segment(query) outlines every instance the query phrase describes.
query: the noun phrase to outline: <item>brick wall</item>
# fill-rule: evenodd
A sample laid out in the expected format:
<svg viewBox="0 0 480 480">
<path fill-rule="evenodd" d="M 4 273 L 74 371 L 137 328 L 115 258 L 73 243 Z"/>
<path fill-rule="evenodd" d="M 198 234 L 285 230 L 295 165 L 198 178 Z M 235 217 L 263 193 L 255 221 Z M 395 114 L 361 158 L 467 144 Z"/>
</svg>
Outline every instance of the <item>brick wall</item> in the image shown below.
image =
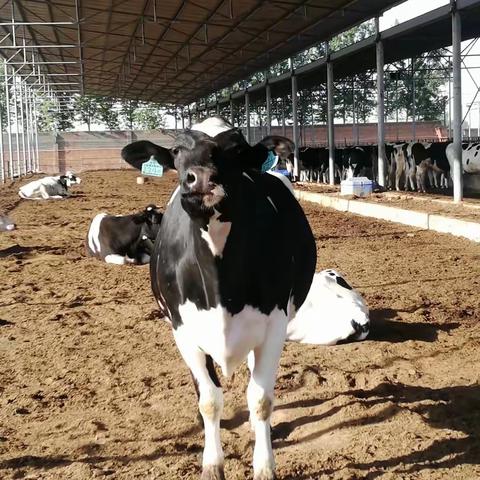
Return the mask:
<svg viewBox="0 0 480 480">
<path fill-rule="evenodd" d="M 55 173 L 71 170 L 77 173 L 87 170 L 129 168 L 127 164 L 121 159 L 120 152 L 125 145 L 133 141 L 145 139 L 168 147 L 172 145 L 172 131 L 116 131 L 114 132 L 68 132 L 56 134 L 40 134 L 39 138 L 40 170 L 45 173 Z M 338 146 L 360 144 L 375 144 L 377 139 L 377 124 L 365 124 L 356 126 L 335 124 L 335 141 Z M 440 140 L 447 137 L 447 130 L 437 122 L 423 122 L 416 124 L 416 138 L 420 140 Z M 326 126 L 322 125 L 314 128 L 307 126 L 301 128 L 301 145 L 325 145 L 327 141 L 327 131 Z M 386 141 L 409 140 L 413 138 L 412 124 L 408 122 L 386 124 Z M 252 144 L 266 135 L 266 128 L 252 127 Z M 272 127 L 272 134 L 283 135 L 283 127 Z M 286 127 L 286 136 L 292 138 L 292 127 Z"/>
</svg>

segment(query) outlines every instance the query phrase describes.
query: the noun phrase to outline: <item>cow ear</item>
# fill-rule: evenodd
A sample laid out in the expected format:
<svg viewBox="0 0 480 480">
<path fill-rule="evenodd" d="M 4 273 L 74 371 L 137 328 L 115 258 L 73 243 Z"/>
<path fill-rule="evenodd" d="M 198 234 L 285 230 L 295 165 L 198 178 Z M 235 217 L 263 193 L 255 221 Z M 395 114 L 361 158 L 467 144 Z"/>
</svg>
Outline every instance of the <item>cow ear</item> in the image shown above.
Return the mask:
<svg viewBox="0 0 480 480">
<path fill-rule="evenodd" d="M 124 147 L 121 152 L 122 158 L 130 165 L 141 171 L 143 163 L 147 162 L 152 156 L 166 169 L 175 169 L 173 157 L 169 149 L 159 146 L 149 141 L 144 140 L 140 141 L 134 142 Z"/>
</svg>

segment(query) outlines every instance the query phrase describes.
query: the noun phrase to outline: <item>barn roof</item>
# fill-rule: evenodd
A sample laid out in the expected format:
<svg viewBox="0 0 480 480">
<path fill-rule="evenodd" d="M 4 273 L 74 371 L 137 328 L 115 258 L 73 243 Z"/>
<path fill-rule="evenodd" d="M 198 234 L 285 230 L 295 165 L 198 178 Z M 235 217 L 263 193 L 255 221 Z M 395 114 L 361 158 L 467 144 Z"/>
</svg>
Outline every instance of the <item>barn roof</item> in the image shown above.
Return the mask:
<svg viewBox="0 0 480 480">
<path fill-rule="evenodd" d="M 26 52 L 28 60 L 33 58 L 45 73 L 51 74 L 51 89 L 61 91 L 82 91 L 86 93 L 125 97 L 165 103 L 186 104 L 242 79 L 312 45 L 318 44 L 402 1 L 395 0 L 36 0 L 2 2 L 0 7 L 1 27 L 5 38 L 0 43 L 0 53 L 5 57 Z M 10 24 L 13 17 L 16 23 L 15 29 Z"/>
</svg>

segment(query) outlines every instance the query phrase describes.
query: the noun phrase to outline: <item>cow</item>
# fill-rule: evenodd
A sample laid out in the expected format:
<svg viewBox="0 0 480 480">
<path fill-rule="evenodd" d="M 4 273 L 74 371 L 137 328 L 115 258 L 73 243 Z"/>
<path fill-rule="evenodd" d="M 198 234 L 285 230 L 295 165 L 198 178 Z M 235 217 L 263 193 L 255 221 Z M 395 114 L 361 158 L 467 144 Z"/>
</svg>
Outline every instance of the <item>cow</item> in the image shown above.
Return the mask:
<svg viewBox="0 0 480 480">
<path fill-rule="evenodd" d="M 261 166 L 269 154 L 269 150 L 262 142 L 250 147 L 239 129 L 234 128 L 222 119 L 223 129 L 211 137 L 210 123 L 219 124 L 219 119 L 209 119 L 177 135 L 174 147 L 170 150 L 146 141 L 135 142 L 123 148 L 121 157 L 138 170 L 153 150 L 166 169 L 177 169 L 179 185 L 166 209 L 150 263 L 152 289 L 162 314 L 171 325 L 175 342 L 194 379 L 205 433 L 202 480 L 224 479 L 224 458 L 220 438 L 220 420 L 223 408 L 223 396 L 220 382 L 214 367 L 214 361 L 227 378 L 247 358 L 251 376 L 247 391 L 247 401 L 255 436 L 253 467 L 255 480 L 269 480 L 274 478 L 274 462 L 270 433 L 270 419 L 273 407 L 275 378 L 289 322 L 305 301 L 312 281 L 316 263 L 315 241 L 307 219 L 299 203 L 278 178 L 261 172 Z M 284 141 L 279 136 L 274 143 Z"/>
<path fill-rule="evenodd" d="M 336 271 L 332 269 L 328 269 L 315 274 L 306 300 L 294 318 L 289 323 L 287 329 L 287 340 L 296 342 L 323 345 L 333 345 L 353 341 L 359 341 L 364 339 L 368 336 L 370 326 L 368 309 L 362 296 L 348 284 L 346 280 Z"/>
<path fill-rule="evenodd" d="M 88 231 L 86 245 L 87 255 L 96 257 L 108 263 L 120 265 L 129 264 L 143 265 L 149 263 L 155 240 L 159 230 L 163 215 L 154 204 L 147 206 L 143 211 L 129 215 L 109 215 L 105 213 L 99 213 L 93 218 Z"/>
<path fill-rule="evenodd" d="M 70 186 L 81 183 L 81 179 L 72 172 L 68 171 L 64 174 L 66 175 L 44 177 L 38 180 L 33 181 L 23 186 L 19 189 L 19 196 L 24 199 L 36 200 L 61 199 L 68 197 L 70 195 L 68 189 Z"/>
<path fill-rule="evenodd" d="M 462 143 L 462 172 L 470 174 L 476 174 L 480 173 L 480 143 Z M 454 147 L 453 143 L 448 145 L 446 149 L 446 154 L 450 167 L 450 171 L 453 172 L 454 156 Z"/>
<path fill-rule="evenodd" d="M 326 183 L 328 182 L 326 175 L 328 170 L 329 158 L 329 153 L 327 148 L 323 147 L 304 147 L 299 150 L 299 158 L 302 168 L 302 174 L 301 179 L 304 181 L 314 181 Z"/>
<path fill-rule="evenodd" d="M 367 147 L 355 146 L 356 147 L 345 148 L 343 151 L 343 172 L 342 179 L 364 176 L 372 177 L 372 160 L 370 151 Z"/>
<path fill-rule="evenodd" d="M 0 214 L 0 232 L 9 231 L 13 231 L 16 227 L 16 226 L 13 221 L 10 220 L 6 215 Z"/>
</svg>

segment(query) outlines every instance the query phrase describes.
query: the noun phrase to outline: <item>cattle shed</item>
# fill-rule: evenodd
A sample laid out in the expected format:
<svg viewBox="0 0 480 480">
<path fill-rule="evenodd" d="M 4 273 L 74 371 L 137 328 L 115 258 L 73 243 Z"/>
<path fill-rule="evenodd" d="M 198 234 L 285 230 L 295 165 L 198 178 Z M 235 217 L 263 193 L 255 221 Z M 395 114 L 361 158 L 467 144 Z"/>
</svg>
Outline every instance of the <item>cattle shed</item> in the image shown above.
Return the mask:
<svg viewBox="0 0 480 480">
<path fill-rule="evenodd" d="M 455 147 L 454 180 L 454 200 L 461 201 L 463 194 L 461 167 L 461 41 L 480 36 L 480 0 L 459 0 L 384 31 L 379 29 L 379 17 L 386 10 L 402 2 L 398 0 L 287 0 L 256 1 L 252 0 L 188 1 L 132 0 L 128 1 L 93 0 L 6 0 L 0 7 L 2 37 L 0 49 L 4 64 L 7 128 L 7 139 L 1 138 L 1 179 L 38 170 L 37 96 L 39 91 L 49 93 L 56 108 L 61 109 L 70 96 L 81 93 L 136 99 L 173 105 L 181 111 L 182 125 L 212 108 L 228 107 L 232 116 L 236 105 L 243 103 L 246 113 L 246 138 L 251 140 L 250 107 L 252 101 L 263 97 L 266 104 L 268 132 L 271 125 L 271 95 L 292 94 L 293 137 L 297 147 L 295 167 L 298 175 L 299 127 L 297 101 L 299 89 L 322 83 L 326 85 L 328 109 L 327 119 L 330 183 L 334 182 L 335 151 L 333 80 L 376 68 L 378 145 L 385 145 L 384 64 L 388 62 L 408 58 L 436 48 L 453 45 L 453 139 Z M 318 60 L 297 68 L 290 62 L 290 71 L 225 97 L 217 97 L 214 103 L 203 100 L 213 94 L 307 48 L 321 44 L 325 44 L 325 55 Z M 331 38 L 369 19 L 376 19 L 376 34 L 339 51 L 331 52 L 328 45 Z M 385 186 L 385 150 L 380 147 L 378 157 L 378 182 Z"/>
</svg>

